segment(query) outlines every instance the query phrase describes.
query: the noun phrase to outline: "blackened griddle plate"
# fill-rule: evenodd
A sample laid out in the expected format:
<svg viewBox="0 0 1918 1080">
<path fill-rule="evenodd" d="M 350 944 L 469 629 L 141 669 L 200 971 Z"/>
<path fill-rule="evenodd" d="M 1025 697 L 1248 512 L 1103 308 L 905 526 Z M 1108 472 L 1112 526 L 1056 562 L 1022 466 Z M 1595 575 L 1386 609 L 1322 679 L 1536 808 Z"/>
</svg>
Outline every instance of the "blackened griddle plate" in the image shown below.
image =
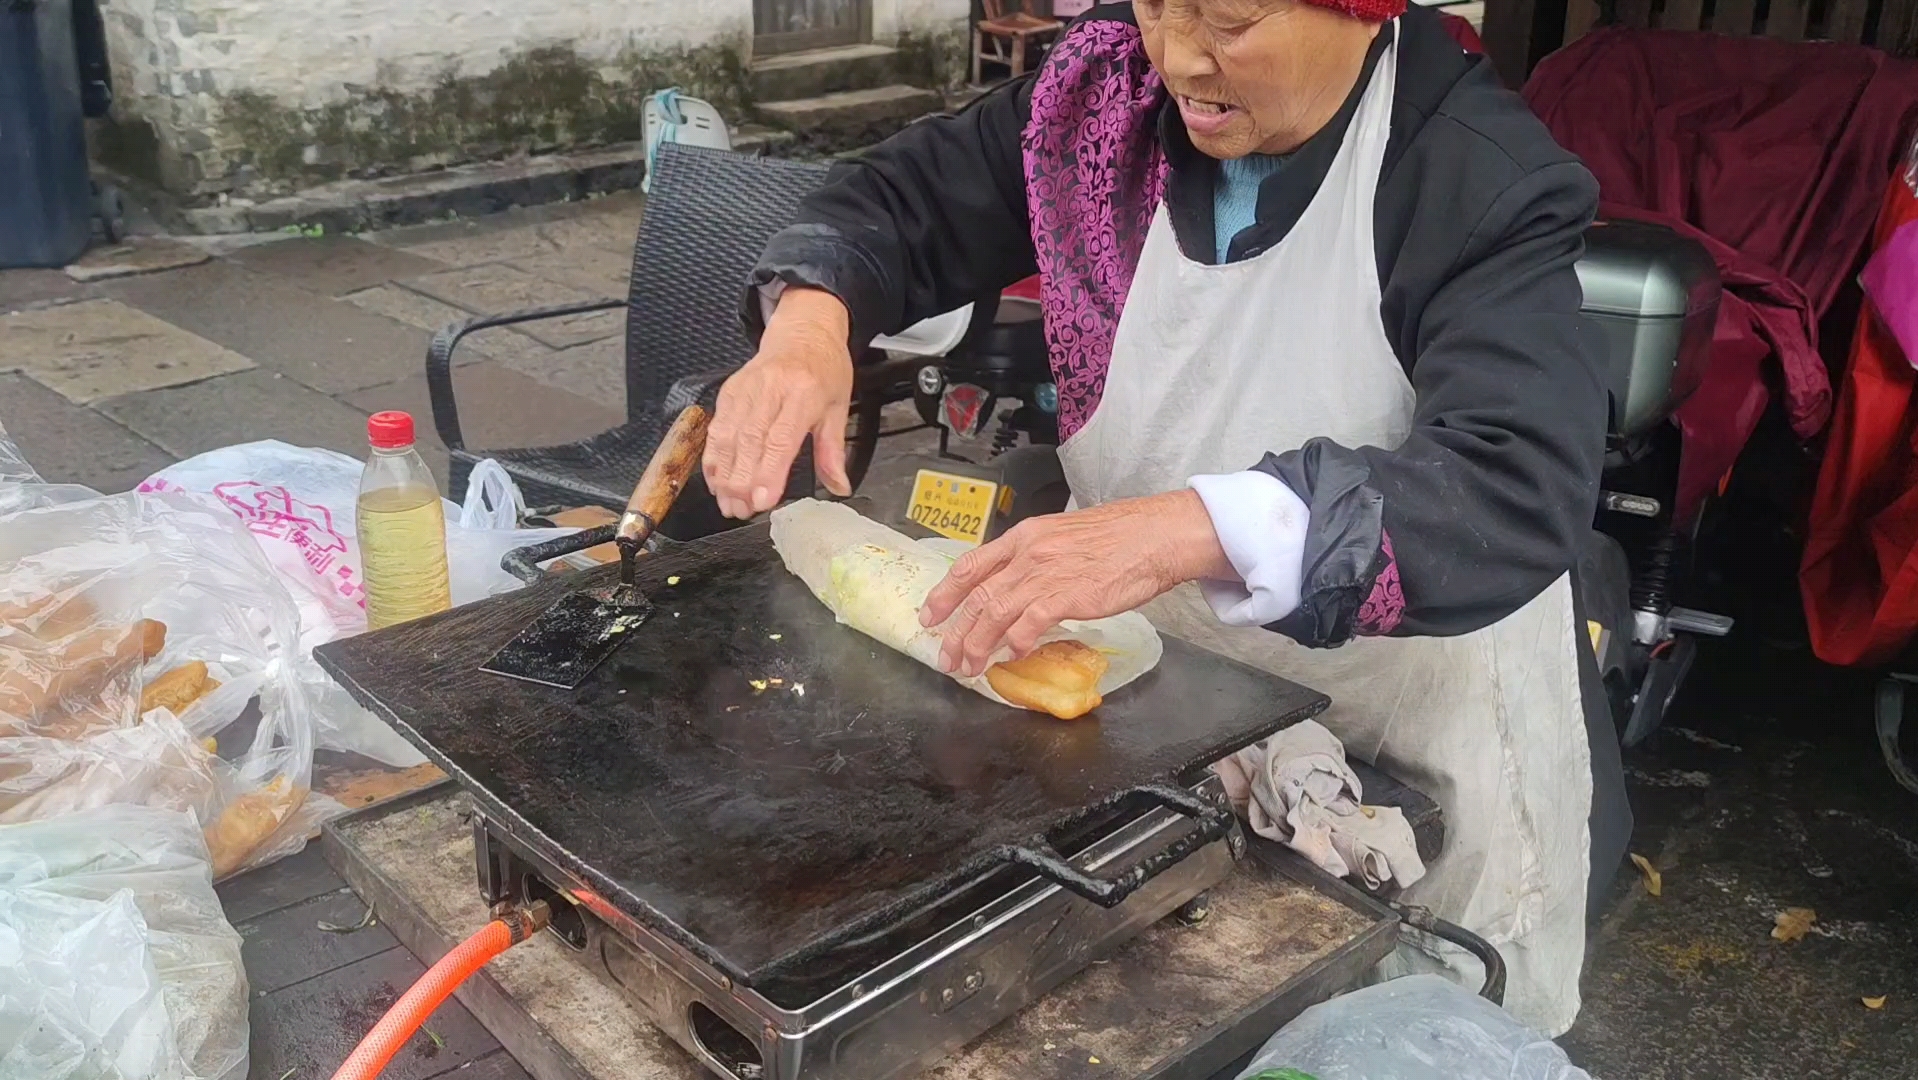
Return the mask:
<svg viewBox="0 0 1918 1080">
<path fill-rule="evenodd" d="M 477 667 L 561 593 L 610 581 L 613 569 L 586 572 L 411 623 L 322 646 L 315 655 L 358 700 L 394 724 L 473 794 L 489 817 L 588 882 L 627 915 L 658 928 L 747 985 L 983 871 L 1004 844 L 1026 844 L 1130 788 L 1166 782 L 1324 709 L 1328 700 L 1315 692 L 1169 638 L 1159 667 L 1077 722 L 1002 707 L 841 625 L 780 563 L 763 523 L 642 559 L 638 582 L 656 609 L 616 654 L 573 691 L 480 674 Z"/>
</svg>

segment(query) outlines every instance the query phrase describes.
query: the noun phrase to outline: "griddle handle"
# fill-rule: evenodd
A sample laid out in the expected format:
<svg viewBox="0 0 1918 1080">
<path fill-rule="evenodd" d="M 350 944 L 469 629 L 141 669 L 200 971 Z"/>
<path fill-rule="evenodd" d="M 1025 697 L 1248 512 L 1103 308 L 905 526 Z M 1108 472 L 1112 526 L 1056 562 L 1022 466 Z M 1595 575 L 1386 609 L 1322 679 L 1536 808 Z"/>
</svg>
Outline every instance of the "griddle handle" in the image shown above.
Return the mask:
<svg viewBox="0 0 1918 1080">
<path fill-rule="evenodd" d="M 563 556 L 614 542 L 617 527 L 615 523 L 586 529 L 540 543 L 510 550 L 501 560 L 501 568 L 526 584 L 535 584 L 552 575 L 541 569 L 541 564 Z M 648 552 L 656 552 L 672 543 L 655 532 L 645 545 Z"/>
<path fill-rule="evenodd" d="M 1027 866 L 1059 886 L 1104 908 L 1116 907 L 1156 876 L 1208 845 L 1223 839 L 1228 841 L 1235 859 L 1244 851 L 1243 835 L 1229 806 L 1214 804 L 1187 791 L 1155 784 L 1129 791 L 1114 801 L 1143 798 L 1192 819 L 1196 827 L 1124 871 L 1109 876 L 1081 870 L 1052 851 L 1024 846 L 1010 846 L 999 853 L 1005 861 Z"/>
</svg>

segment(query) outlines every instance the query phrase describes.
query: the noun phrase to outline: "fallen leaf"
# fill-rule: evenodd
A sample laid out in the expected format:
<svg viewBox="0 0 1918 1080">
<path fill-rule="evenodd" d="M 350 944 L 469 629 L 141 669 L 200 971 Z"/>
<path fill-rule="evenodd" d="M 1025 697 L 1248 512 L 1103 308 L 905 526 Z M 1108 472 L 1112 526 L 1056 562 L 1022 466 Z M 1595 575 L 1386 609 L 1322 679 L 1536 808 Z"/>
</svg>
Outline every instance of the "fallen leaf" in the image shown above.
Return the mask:
<svg viewBox="0 0 1918 1080">
<path fill-rule="evenodd" d="M 784 635 L 777 633 L 769 634 L 769 640 L 776 642 L 781 641 Z"/>
<path fill-rule="evenodd" d="M 768 680 L 762 679 L 749 680 L 749 685 L 753 688 L 755 692 L 762 692 L 767 689 L 769 684 Z"/>
<path fill-rule="evenodd" d="M 1815 911 L 1808 908 L 1789 908 L 1777 914 L 1771 936 L 1782 942 L 1791 942 L 1804 938 L 1817 918 Z"/>
<path fill-rule="evenodd" d="M 1092 1056 L 1088 1058 L 1089 1064 L 1097 1065 L 1102 1063 L 1099 1057 Z"/>
<path fill-rule="evenodd" d="M 1861 998 L 1861 1002 L 1867 1009 L 1874 1010 L 1879 1010 L 1883 1009 L 1887 1001 L 1887 996 L 1879 996 L 1875 997 L 1865 997 Z"/>
<path fill-rule="evenodd" d="M 1653 897 L 1662 897 L 1662 874 L 1644 857 L 1635 853 L 1630 853 L 1630 859 L 1643 876 L 1646 890 Z"/>
<path fill-rule="evenodd" d="M 666 584 L 669 586 L 674 586 L 678 585 L 681 579 L 676 575 L 671 575 L 666 580 Z"/>
<path fill-rule="evenodd" d="M 342 934 L 351 933 L 370 927 L 376 919 L 373 911 L 369 906 L 359 923 L 351 925 L 336 924 L 326 921 L 319 921 L 316 925 L 319 930 L 330 933 Z"/>
</svg>

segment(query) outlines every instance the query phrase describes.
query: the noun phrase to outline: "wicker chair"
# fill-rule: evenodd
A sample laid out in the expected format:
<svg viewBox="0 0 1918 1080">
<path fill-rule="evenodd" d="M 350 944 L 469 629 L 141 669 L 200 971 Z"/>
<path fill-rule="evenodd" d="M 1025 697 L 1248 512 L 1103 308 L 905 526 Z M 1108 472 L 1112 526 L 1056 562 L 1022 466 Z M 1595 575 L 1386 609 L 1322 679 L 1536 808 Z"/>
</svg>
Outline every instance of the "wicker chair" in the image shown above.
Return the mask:
<svg viewBox="0 0 1918 1080">
<path fill-rule="evenodd" d="M 595 505 L 621 509 L 674 415 L 693 400 L 710 399 L 720 382 L 753 354 L 738 317 L 741 289 L 767 240 L 794 217 L 800 199 L 825 180 L 827 166 L 666 143 L 660 147 L 652 189 L 637 239 L 627 300 L 608 299 L 479 317 L 448 326 L 435 335 L 427 354 L 426 369 L 435 429 L 451 453 L 451 491 L 462 492 L 474 463 L 489 457 L 497 459 L 516 480 L 531 505 Z M 461 340 L 480 330 L 626 307 L 627 422 L 582 441 L 558 447 L 468 449 L 460 427 L 451 359 Z M 910 398 L 914 366 L 871 357 L 861 363 L 849 439 L 849 471 L 855 484 L 862 480 L 879 438 L 880 411 L 887 402 Z M 729 527 L 698 477 L 659 530 L 674 540 L 690 539 Z M 796 464 L 787 494 L 795 498 L 813 493 L 810 455 Z"/>
</svg>

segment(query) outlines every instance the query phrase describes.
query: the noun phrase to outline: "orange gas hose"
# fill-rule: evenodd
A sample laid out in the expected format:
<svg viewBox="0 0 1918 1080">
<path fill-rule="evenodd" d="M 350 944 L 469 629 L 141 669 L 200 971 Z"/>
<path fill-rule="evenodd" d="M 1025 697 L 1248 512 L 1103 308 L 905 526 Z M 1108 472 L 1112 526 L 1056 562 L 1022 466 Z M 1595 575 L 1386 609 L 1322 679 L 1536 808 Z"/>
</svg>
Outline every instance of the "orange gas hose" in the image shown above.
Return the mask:
<svg viewBox="0 0 1918 1080">
<path fill-rule="evenodd" d="M 435 964 L 399 998 L 334 1074 L 333 1080 L 374 1080 L 403 1046 L 462 983 L 491 960 L 547 925 L 551 909 L 542 901 L 527 908 L 514 910 L 487 924 Z"/>
</svg>

